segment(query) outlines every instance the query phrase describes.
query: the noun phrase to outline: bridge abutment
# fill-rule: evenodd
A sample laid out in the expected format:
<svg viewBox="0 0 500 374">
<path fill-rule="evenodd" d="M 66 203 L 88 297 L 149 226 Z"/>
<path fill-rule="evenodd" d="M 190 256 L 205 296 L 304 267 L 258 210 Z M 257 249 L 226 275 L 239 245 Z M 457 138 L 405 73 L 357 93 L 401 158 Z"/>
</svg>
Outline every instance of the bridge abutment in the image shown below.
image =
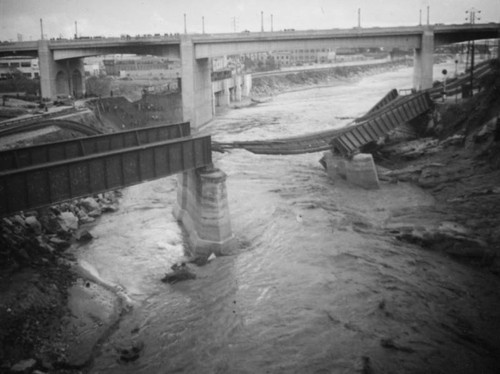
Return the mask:
<svg viewBox="0 0 500 374">
<path fill-rule="evenodd" d="M 432 88 L 433 80 L 433 64 L 434 42 L 434 32 L 431 30 L 424 30 L 421 39 L 421 47 L 414 50 L 414 62 L 413 87 L 418 91 Z"/>
<path fill-rule="evenodd" d="M 227 197 L 226 182 L 226 175 L 223 171 L 213 168 L 201 168 L 181 173 L 178 177 L 177 204 L 174 208 L 174 217 L 181 222 L 187 233 L 189 245 L 196 255 L 208 256 L 212 253 L 219 255 L 229 254 L 235 249 L 236 241 L 232 233 Z"/>
</svg>

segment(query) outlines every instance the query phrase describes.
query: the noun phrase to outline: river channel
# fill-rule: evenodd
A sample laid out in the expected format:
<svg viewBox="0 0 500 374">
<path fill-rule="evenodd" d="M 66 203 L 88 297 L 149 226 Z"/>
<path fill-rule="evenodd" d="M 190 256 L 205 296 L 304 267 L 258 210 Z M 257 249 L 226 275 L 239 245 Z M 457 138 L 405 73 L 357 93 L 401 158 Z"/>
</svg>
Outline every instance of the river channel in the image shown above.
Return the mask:
<svg viewBox="0 0 500 374">
<path fill-rule="evenodd" d="M 124 189 L 119 212 L 103 216 L 91 232 L 95 239 L 78 250 L 79 261 L 104 281 L 120 287 L 130 299 L 132 307 L 123 317 L 117 329 L 103 344 L 93 363 L 90 373 L 246 373 L 357 373 L 370 365 L 381 372 L 412 373 L 447 365 L 447 351 L 442 351 L 436 326 L 454 290 L 442 285 L 450 280 L 460 285 L 468 280 L 467 272 L 462 266 L 448 263 L 442 256 L 399 243 L 390 238 L 369 233 L 366 229 L 387 218 L 392 207 L 430 205 L 434 202 L 428 194 L 411 185 L 385 185 L 377 192 L 348 187 L 343 181 L 330 181 L 318 161 L 322 154 L 283 156 L 255 155 L 243 150 L 233 150 L 224 154 L 214 153 L 215 164 L 228 175 L 227 186 L 233 230 L 240 247 L 235 255 L 217 258 L 203 267 L 196 268 L 197 279 L 169 285 L 160 281 L 171 265 L 183 258 L 183 234 L 171 213 L 176 196 L 176 176 Z M 410 88 L 412 83 L 412 68 L 402 69 L 339 83 L 330 87 L 315 88 L 278 95 L 272 101 L 255 106 L 229 111 L 203 128 L 219 141 L 266 139 L 300 134 L 343 126 L 353 117 L 363 114 L 392 88 Z M 144 346 L 137 361 L 120 363 L 118 349 L 138 342 Z M 394 354 L 380 345 L 384 338 L 409 347 L 407 352 Z M 444 66 L 436 66 L 436 77 Z M 458 357 L 461 348 L 452 346 Z M 462 371 L 451 365 L 450 370 Z M 454 70 L 452 63 L 445 66 Z"/>
</svg>

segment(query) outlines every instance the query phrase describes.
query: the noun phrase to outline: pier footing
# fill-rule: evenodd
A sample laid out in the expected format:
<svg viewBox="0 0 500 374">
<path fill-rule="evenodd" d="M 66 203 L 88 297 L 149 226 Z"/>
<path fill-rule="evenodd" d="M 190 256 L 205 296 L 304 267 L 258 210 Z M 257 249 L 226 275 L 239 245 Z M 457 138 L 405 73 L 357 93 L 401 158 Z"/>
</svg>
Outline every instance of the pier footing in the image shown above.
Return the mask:
<svg viewBox="0 0 500 374">
<path fill-rule="evenodd" d="M 324 156 L 327 172 L 330 177 L 334 177 L 338 175 L 345 179 L 352 184 L 367 189 L 376 189 L 380 188 L 377 171 L 371 154 L 359 154 L 355 155 L 349 160 L 342 158 L 337 158 L 332 155 L 331 152 L 326 152 Z"/>
</svg>

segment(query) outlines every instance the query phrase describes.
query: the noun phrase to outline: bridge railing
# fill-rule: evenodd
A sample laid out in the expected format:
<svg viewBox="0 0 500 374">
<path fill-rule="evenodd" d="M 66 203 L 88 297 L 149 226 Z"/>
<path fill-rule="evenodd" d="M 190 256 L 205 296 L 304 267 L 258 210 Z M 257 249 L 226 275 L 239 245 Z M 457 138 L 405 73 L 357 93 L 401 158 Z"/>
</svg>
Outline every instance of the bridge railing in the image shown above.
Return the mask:
<svg viewBox="0 0 500 374">
<path fill-rule="evenodd" d="M 159 142 L 76 158 L 65 161 L 52 162 L 14 170 L 0 172 L 0 217 L 22 210 L 38 208 L 74 198 L 86 196 L 132 185 L 212 164 L 211 153 L 211 136 L 196 136 Z"/>
</svg>

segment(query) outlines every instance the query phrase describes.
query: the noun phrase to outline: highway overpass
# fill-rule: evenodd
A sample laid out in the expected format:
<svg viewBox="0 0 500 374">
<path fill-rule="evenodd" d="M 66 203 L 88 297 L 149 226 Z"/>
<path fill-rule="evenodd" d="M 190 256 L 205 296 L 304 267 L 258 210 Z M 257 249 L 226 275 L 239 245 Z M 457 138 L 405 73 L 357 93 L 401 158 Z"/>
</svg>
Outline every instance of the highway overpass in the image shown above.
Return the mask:
<svg viewBox="0 0 500 374">
<path fill-rule="evenodd" d="M 218 34 L 188 34 L 173 36 L 159 36 L 131 38 L 112 38 L 61 40 L 43 40 L 28 42 L 0 43 L 0 56 L 26 55 L 39 57 L 42 96 L 54 98 L 58 93 L 67 92 L 80 94 L 84 91 L 83 79 L 84 75 L 82 57 L 120 53 L 149 54 L 181 60 L 182 72 L 181 88 L 182 92 L 184 121 L 190 121 L 195 128 L 211 120 L 213 99 L 210 71 L 210 58 L 223 56 L 267 51 L 297 49 L 382 47 L 386 49 L 401 48 L 414 49 L 414 72 L 413 87 L 418 90 L 430 88 L 433 82 L 432 71 L 434 47 L 471 40 L 494 39 L 500 38 L 500 23 L 482 24 L 444 25 L 382 28 L 362 28 L 319 30 Z"/>
</svg>

